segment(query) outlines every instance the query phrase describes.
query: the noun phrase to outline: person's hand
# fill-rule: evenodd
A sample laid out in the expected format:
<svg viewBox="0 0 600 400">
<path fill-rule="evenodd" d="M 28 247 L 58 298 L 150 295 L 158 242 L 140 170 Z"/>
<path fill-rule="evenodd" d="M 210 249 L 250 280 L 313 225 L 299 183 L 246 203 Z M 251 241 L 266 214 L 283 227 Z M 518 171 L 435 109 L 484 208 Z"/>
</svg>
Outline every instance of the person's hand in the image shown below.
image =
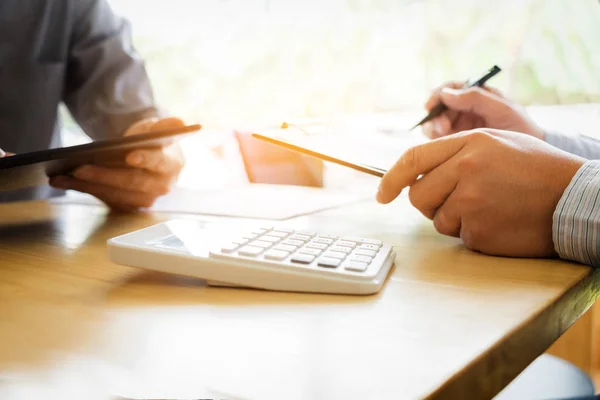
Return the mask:
<svg viewBox="0 0 600 400">
<path fill-rule="evenodd" d="M 127 154 L 124 167 L 110 167 L 94 165 L 87 165 L 80 167 L 73 172 L 72 176 L 60 176 L 50 179 L 50 185 L 57 188 L 75 190 L 93 195 L 115 210 L 128 212 L 143 208 L 151 207 L 157 198 L 169 192 L 171 187 L 176 181 L 184 165 L 183 155 L 178 144 L 175 142 L 170 145 L 159 149 L 143 149 L 133 150 Z M 127 136 L 180 127 L 185 125 L 182 120 L 175 118 L 167 118 L 158 120 L 154 119 L 140 121 L 129 128 L 125 134 Z"/>
<path fill-rule="evenodd" d="M 376 200 L 385 205 L 395 199 L 405 187 L 410 186 L 409 197 L 412 204 L 428 218 L 433 220 L 434 227 L 442 234 L 460 238 L 468 248 L 492 255 L 530 257 L 556 256 L 552 238 L 553 213 L 564 191 L 585 160 L 556 148 L 538 139 L 514 132 L 488 129 L 463 132 L 431 141 L 407 150 L 382 179 Z"/>
<path fill-rule="evenodd" d="M 428 112 L 441 101 L 449 108 L 441 115 L 424 124 L 422 128 L 425 135 L 433 139 L 463 131 L 481 128 L 490 128 L 524 133 L 544 140 L 544 131 L 532 121 L 522 106 L 506 98 L 496 89 L 489 87 L 475 87 L 462 89 L 464 82 L 448 82 L 435 90 L 427 101 L 425 107 Z"/>
</svg>

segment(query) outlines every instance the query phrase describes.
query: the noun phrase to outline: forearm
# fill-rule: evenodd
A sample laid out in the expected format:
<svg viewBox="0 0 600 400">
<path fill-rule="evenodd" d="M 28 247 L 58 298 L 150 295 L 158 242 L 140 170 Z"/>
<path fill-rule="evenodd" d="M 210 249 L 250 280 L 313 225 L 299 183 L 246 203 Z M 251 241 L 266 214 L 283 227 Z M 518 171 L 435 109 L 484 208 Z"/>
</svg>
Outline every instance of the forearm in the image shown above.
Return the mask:
<svg viewBox="0 0 600 400">
<path fill-rule="evenodd" d="M 600 268 L 600 161 L 588 161 L 576 174 L 565 191 L 556 209 L 553 219 L 553 239 L 556 251 L 561 258 L 578 262 Z"/>
<path fill-rule="evenodd" d="M 114 15 L 106 0 L 80 0 L 81 15 L 73 29 L 66 88 L 65 101 L 75 119 L 87 134 L 94 138 L 114 137 L 122 134 L 134 123 L 142 119 L 161 116 L 161 112 L 156 104 L 143 60 L 139 58 L 132 46 L 129 22 Z"/>
<path fill-rule="evenodd" d="M 590 160 L 596 160 L 600 159 L 600 141 L 583 135 L 569 136 L 558 134 L 560 133 L 545 131 L 545 139 L 549 144 L 568 152 Z"/>
</svg>

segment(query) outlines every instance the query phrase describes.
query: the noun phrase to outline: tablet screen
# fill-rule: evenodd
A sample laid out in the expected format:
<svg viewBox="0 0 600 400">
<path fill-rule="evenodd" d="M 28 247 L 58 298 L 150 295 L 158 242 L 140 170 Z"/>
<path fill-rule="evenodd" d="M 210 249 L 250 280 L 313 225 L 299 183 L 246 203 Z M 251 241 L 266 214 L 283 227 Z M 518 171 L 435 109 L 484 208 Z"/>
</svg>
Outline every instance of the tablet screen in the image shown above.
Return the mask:
<svg viewBox="0 0 600 400">
<path fill-rule="evenodd" d="M 174 129 L 129 136 L 120 138 L 98 141 L 80 145 L 38 151 L 14 155 L 0 159 L 0 169 L 9 168 L 30 164 L 62 159 L 77 159 L 82 157 L 116 152 L 120 150 L 131 150 L 135 148 L 139 148 L 158 147 L 178 136 L 185 135 L 196 132 L 201 129 L 201 125 L 191 125 Z"/>
<path fill-rule="evenodd" d="M 201 125 L 191 125 L 174 129 L 129 136 L 120 138 L 93 142 L 81 145 L 38 151 L 0 158 L 0 191 L 9 191 L 46 184 L 49 177 L 68 174 L 78 167 L 85 164 L 108 165 L 124 165 L 126 154 L 134 149 L 159 147 L 170 143 L 176 138 L 191 134 L 200 130 Z"/>
</svg>

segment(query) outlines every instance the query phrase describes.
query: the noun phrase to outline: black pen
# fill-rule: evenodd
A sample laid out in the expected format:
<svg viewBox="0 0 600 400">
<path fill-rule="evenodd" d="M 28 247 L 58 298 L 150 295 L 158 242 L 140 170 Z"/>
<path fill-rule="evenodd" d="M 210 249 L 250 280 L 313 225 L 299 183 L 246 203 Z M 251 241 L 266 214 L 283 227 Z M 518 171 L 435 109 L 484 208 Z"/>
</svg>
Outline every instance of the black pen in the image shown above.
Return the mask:
<svg viewBox="0 0 600 400">
<path fill-rule="evenodd" d="M 447 106 L 443 103 L 439 103 L 431 110 L 429 114 L 413 127 L 408 131 L 411 131 L 417 127 L 430 120 L 440 115 L 447 110 Z M 468 82 L 465 87 L 483 86 L 490 78 L 494 76 L 502 70 L 498 66 L 494 65 L 486 74 L 473 83 L 469 84 Z"/>
</svg>

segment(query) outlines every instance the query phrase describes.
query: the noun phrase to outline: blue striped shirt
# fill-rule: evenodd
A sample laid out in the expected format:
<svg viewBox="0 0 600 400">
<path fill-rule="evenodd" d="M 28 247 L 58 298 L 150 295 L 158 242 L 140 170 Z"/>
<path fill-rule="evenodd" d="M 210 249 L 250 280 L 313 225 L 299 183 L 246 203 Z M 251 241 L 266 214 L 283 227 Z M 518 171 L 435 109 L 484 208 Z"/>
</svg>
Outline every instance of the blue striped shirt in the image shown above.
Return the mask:
<svg viewBox="0 0 600 400">
<path fill-rule="evenodd" d="M 561 197 L 553 216 L 553 240 L 556 251 L 561 258 L 582 263 L 600 268 L 600 144 L 598 140 L 583 136 L 565 136 L 546 131 L 546 141 L 553 146 L 588 159 L 575 175 Z"/>
</svg>

